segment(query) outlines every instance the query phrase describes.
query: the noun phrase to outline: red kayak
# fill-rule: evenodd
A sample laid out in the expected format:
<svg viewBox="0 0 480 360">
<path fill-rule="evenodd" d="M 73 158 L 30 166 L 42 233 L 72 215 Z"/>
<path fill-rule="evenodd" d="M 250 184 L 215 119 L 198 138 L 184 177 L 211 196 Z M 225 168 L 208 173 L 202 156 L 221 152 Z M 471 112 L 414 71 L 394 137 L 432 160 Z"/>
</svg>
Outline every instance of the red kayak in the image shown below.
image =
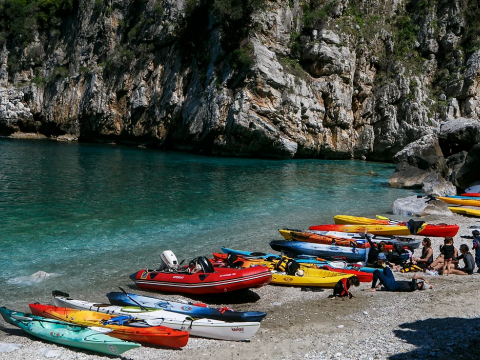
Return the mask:
<svg viewBox="0 0 480 360">
<path fill-rule="evenodd" d="M 197 259 L 202 266 L 202 270 L 197 272 L 191 267 L 186 267 L 178 271 L 162 271 L 143 269 L 132 275 L 130 277 L 139 288 L 149 289 L 159 291 L 192 294 L 207 294 L 222 293 L 251 288 L 258 288 L 270 283 L 271 279 L 271 272 L 266 266 L 260 266 L 243 269 L 238 269 L 215 267 L 205 258 L 204 257 Z"/>
<path fill-rule="evenodd" d="M 373 273 L 369 273 L 355 270 L 351 270 L 334 268 L 330 266 L 323 266 L 319 268 L 326 270 L 334 272 L 350 274 L 355 274 L 353 275 L 357 276 L 360 282 L 372 282 L 373 278 Z"/>
<path fill-rule="evenodd" d="M 472 197 L 480 197 L 480 193 L 465 193 L 461 194 L 461 196 Z"/>
<path fill-rule="evenodd" d="M 400 222 L 394 225 L 392 224 L 362 225 L 337 224 L 317 225 L 309 227 L 309 230 L 323 231 L 352 232 L 356 233 L 365 232 L 378 235 L 396 235 L 394 236 L 403 235 L 410 235 L 411 233 L 405 222 Z M 459 225 L 437 224 L 436 225 L 430 224 L 423 224 L 420 230 L 415 234 L 422 236 L 440 237 L 455 236 L 459 230 Z"/>
</svg>

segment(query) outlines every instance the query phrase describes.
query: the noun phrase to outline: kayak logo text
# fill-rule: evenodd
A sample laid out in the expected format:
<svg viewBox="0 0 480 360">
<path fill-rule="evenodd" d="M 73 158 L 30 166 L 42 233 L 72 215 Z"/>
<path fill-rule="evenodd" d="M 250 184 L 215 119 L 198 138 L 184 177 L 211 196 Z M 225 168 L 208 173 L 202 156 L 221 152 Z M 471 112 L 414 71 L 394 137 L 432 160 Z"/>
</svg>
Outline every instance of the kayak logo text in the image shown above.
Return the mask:
<svg viewBox="0 0 480 360">
<path fill-rule="evenodd" d="M 242 333 L 244 332 L 244 328 L 242 327 L 232 327 L 231 330 L 235 332 L 242 332 Z"/>
</svg>

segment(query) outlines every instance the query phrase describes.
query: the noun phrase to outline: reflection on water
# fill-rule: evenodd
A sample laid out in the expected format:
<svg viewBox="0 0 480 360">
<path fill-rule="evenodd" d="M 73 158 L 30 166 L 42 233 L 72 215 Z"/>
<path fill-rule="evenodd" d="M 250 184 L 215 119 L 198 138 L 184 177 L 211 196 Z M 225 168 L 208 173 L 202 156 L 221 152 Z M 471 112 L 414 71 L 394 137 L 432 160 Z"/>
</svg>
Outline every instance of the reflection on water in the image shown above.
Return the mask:
<svg viewBox="0 0 480 360">
<path fill-rule="evenodd" d="M 277 229 L 284 226 L 302 228 L 321 223 L 330 223 L 334 214 L 352 214 L 373 215 L 390 211 L 394 198 L 408 195 L 408 191 L 388 188 L 388 177 L 393 171 L 393 165 L 355 161 L 292 160 L 286 161 L 207 157 L 116 146 L 78 144 L 0 139 L 0 187 L 1 263 L 6 264 L 0 277 L 0 285 L 12 278 L 30 275 L 40 270 L 63 275 L 42 283 L 54 281 L 56 285 L 75 286 L 78 291 L 85 291 L 93 285 L 110 290 L 113 275 L 122 278 L 143 266 L 156 266 L 159 254 L 166 249 L 173 250 L 180 259 L 210 254 L 221 246 L 262 251 L 268 250 L 268 241 L 279 237 Z M 8 294 L 2 292 L 0 298 L 10 299 L 20 292 L 33 293 L 46 290 L 40 287 L 29 289 L 7 284 Z M 372 170 L 380 176 L 369 175 Z"/>
</svg>

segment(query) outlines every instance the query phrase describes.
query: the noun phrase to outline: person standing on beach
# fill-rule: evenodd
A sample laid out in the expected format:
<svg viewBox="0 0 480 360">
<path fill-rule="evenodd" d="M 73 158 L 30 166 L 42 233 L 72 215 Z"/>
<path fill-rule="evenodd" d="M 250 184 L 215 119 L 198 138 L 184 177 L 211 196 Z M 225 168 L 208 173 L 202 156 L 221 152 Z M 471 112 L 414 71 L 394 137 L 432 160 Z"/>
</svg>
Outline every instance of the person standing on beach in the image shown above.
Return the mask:
<svg viewBox="0 0 480 360">
<path fill-rule="evenodd" d="M 478 268 L 477 273 L 480 273 L 480 234 L 479 230 L 474 230 L 472 231 L 473 239 L 473 248 L 475 251 L 475 262 Z"/>
<path fill-rule="evenodd" d="M 379 258 L 379 254 L 382 254 L 384 256 L 379 260 L 383 260 L 385 257 L 383 253 L 385 250 L 386 243 L 382 240 L 377 246 L 372 240 L 373 236 L 370 234 L 365 234 L 365 238 L 366 238 L 370 246 L 368 253 L 367 263 L 366 266 L 369 267 L 374 268 L 381 267 L 378 262 Z"/>
<path fill-rule="evenodd" d="M 442 247 L 442 252 L 444 256 L 444 261 L 442 275 L 444 276 L 448 276 L 450 271 L 450 264 L 452 263 L 454 256 L 455 249 L 453 245 L 453 238 L 451 237 L 445 237 L 444 243 L 446 244 Z M 445 275 L 445 271 L 446 269 L 446 273 Z"/>
<path fill-rule="evenodd" d="M 383 285 L 383 286 L 386 291 L 397 292 L 412 292 L 418 290 L 427 290 L 427 284 L 429 289 L 433 289 L 433 285 L 432 285 L 425 279 L 417 274 L 414 274 L 411 281 L 396 281 L 392 272 L 389 267 L 385 267 L 383 271 L 377 270 L 374 271 L 372 284 L 370 289 L 364 291 L 370 292 L 374 292 L 378 289 Z M 381 283 L 377 287 L 377 282 Z M 423 280 L 418 282 L 417 280 Z"/>
</svg>

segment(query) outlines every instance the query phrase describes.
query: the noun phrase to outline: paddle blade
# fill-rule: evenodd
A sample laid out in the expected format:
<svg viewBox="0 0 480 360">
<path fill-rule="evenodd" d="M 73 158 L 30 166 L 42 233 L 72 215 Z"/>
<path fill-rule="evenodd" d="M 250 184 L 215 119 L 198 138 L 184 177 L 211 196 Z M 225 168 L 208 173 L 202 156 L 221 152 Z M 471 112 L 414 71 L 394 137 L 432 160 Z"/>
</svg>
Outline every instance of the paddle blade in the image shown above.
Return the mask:
<svg viewBox="0 0 480 360">
<path fill-rule="evenodd" d="M 109 328 L 102 327 L 90 326 L 92 327 L 88 327 L 88 329 L 95 331 L 99 333 L 103 333 L 104 334 L 109 333 L 113 331 L 113 329 Z"/>
<path fill-rule="evenodd" d="M 165 319 L 145 319 L 144 322 L 149 325 L 152 326 L 159 326 L 163 324 L 164 320 Z"/>
<path fill-rule="evenodd" d="M 25 316 L 13 314 L 11 314 L 11 317 L 17 320 L 31 321 L 34 320 L 33 318 Z"/>
<path fill-rule="evenodd" d="M 381 220 L 391 220 L 388 218 L 383 216 L 377 215 L 376 216 L 377 218 Z"/>
</svg>

